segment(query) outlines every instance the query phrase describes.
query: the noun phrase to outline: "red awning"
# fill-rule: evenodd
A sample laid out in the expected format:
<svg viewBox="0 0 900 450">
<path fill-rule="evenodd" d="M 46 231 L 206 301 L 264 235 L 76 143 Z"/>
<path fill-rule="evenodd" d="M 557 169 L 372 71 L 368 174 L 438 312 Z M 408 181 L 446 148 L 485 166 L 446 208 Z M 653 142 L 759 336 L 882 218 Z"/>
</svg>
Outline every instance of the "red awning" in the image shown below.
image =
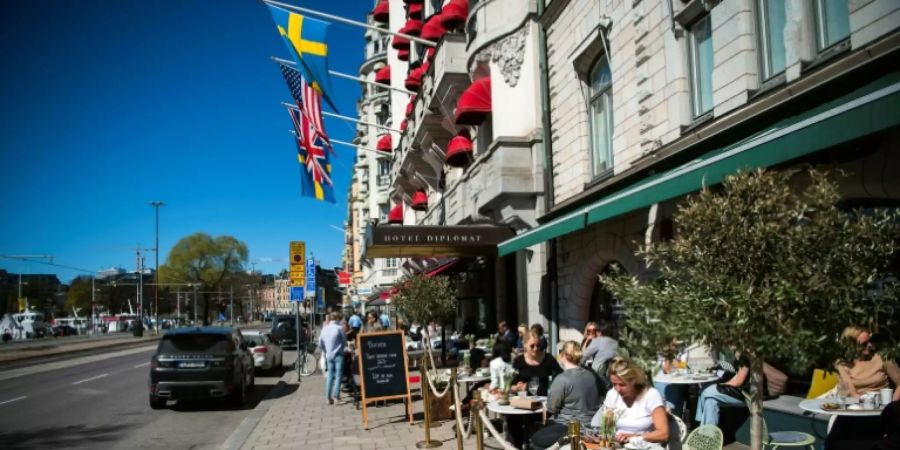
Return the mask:
<svg viewBox="0 0 900 450">
<path fill-rule="evenodd" d="M 453 167 L 464 167 L 470 163 L 472 158 L 473 147 L 468 130 L 464 129 L 458 133 L 458 135 L 453 138 L 449 142 L 445 160 L 447 164 Z"/>
<path fill-rule="evenodd" d="M 388 224 L 403 224 L 403 208 L 402 204 L 396 204 L 390 211 L 388 215 Z"/>
<path fill-rule="evenodd" d="M 372 12 L 374 20 L 378 22 L 385 23 L 389 22 L 389 0 L 381 0 L 375 7 Z"/>
<path fill-rule="evenodd" d="M 411 202 L 411 208 L 418 211 L 424 211 L 428 209 L 428 198 L 426 192 L 421 189 L 415 192 L 412 197 Z"/>
<path fill-rule="evenodd" d="M 409 59 L 409 54 L 410 52 L 408 48 L 406 49 L 399 49 L 398 52 L 398 59 L 402 61 L 408 61 Z"/>
<path fill-rule="evenodd" d="M 455 123 L 458 125 L 480 125 L 484 120 L 487 115 L 491 113 L 492 104 L 491 97 L 491 83 L 490 76 L 486 76 L 474 81 L 461 95 L 456 105 L 455 116 Z"/>
<path fill-rule="evenodd" d="M 446 32 L 445 28 L 442 24 L 442 14 L 435 14 L 426 21 L 421 31 L 421 38 L 435 42 L 439 41 Z"/>
<path fill-rule="evenodd" d="M 391 80 L 391 69 L 389 65 L 385 65 L 385 66 L 381 68 L 376 72 L 374 82 L 389 85 Z"/>
<path fill-rule="evenodd" d="M 407 129 L 408 124 L 406 123 L 408 122 L 407 119 L 404 119 L 401 123 L 399 129 L 401 132 L 405 132 Z"/>
<path fill-rule="evenodd" d="M 436 51 L 436 47 L 429 47 L 426 51 L 426 60 L 429 61 L 433 61 L 434 56 Z"/>
<path fill-rule="evenodd" d="M 408 50 L 410 47 L 410 40 L 404 37 L 398 35 L 394 35 L 392 39 L 391 47 L 398 50 Z"/>
<path fill-rule="evenodd" d="M 408 14 L 409 18 L 417 19 L 421 19 L 422 14 L 423 6 L 422 4 L 410 4 L 408 10 Z"/>
<path fill-rule="evenodd" d="M 385 134 L 378 140 L 376 148 L 378 151 L 391 152 L 393 147 L 392 144 L 392 138 L 391 134 Z"/>
<path fill-rule="evenodd" d="M 406 117 L 410 117 L 412 115 L 414 108 L 414 104 L 416 99 L 416 95 L 412 95 L 407 105 L 405 113 Z"/>
<path fill-rule="evenodd" d="M 409 73 L 408 77 L 405 81 L 405 86 L 407 90 L 414 91 L 418 91 L 421 86 L 423 71 L 421 66 L 414 69 Z"/>
<path fill-rule="evenodd" d="M 426 277 L 430 278 L 441 273 L 446 270 L 454 266 L 461 261 L 458 259 L 454 259 L 440 266 L 425 273 Z"/>
<path fill-rule="evenodd" d="M 403 27 L 398 30 L 401 33 L 407 34 L 413 36 L 419 36 L 422 31 L 423 25 L 422 21 L 414 19 L 409 19 Z"/>
<path fill-rule="evenodd" d="M 444 6 L 440 15 L 442 24 L 448 30 L 456 29 L 467 21 L 469 11 L 468 6 L 468 0 L 451 0 L 448 4 Z"/>
</svg>

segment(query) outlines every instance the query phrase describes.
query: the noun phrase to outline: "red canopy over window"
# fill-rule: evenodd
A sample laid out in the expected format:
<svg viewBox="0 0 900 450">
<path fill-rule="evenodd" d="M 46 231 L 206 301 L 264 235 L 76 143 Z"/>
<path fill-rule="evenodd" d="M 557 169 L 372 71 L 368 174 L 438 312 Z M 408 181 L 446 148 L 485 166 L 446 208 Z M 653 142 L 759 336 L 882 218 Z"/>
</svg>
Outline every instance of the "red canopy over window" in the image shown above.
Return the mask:
<svg viewBox="0 0 900 450">
<path fill-rule="evenodd" d="M 392 48 L 399 50 L 409 50 L 410 46 L 410 40 L 404 37 L 396 35 L 392 38 L 392 42 L 391 44 Z"/>
<path fill-rule="evenodd" d="M 421 88 L 422 77 L 423 71 L 421 66 L 409 72 L 408 78 L 405 81 L 405 86 L 407 90 L 413 91 L 417 91 Z"/>
<path fill-rule="evenodd" d="M 435 14 L 428 19 L 421 30 L 421 38 L 436 42 L 439 41 L 446 32 L 445 28 L 442 24 L 442 14 Z"/>
<path fill-rule="evenodd" d="M 422 14 L 423 6 L 422 4 L 409 4 L 408 14 L 409 18 L 417 19 L 421 19 Z"/>
<path fill-rule="evenodd" d="M 491 111 L 492 106 L 491 95 L 491 83 L 490 76 L 485 76 L 475 81 L 461 94 L 456 106 L 455 117 L 455 123 L 459 125 L 479 125 Z"/>
<path fill-rule="evenodd" d="M 448 30 L 455 29 L 464 24 L 468 17 L 468 0 L 451 0 L 451 2 L 444 6 L 440 15 L 443 26 Z"/>
<path fill-rule="evenodd" d="M 404 119 L 401 123 L 399 129 L 401 132 L 405 132 L 407 129 L 407 119 Z"/>
<path fill-rule="evenodd" d="M 436 51 L 436 47 L 429 47 L 426 51 L 426 60 L 429 61 L 433 61 L 434 56 Z"/>
<path fill-rule="evenodd" d="M 375 7 L 372 12 L 374 20 L 378 22 L 385 23 L 389 22 L 389 0 L 381 0 Z"/>
<path fill-rule="evenodd" d="M 409 59 L 409 54 L 410 52 L 408 48 L 406 49 L 399 49 L 398 52 L 398 59 L 402 61 L 408 61 Z"/>
<path fill-rule="evenodd" d="M 403 209 L 402 204 L 396 204 L 390 211 L 388 215 L 388 224 L 403 224 Z"/>
<path fill-rule="evenodd" d="M 385 65 L 385 66 L 381 68 L 376 72 L 374 82 L 389 85 L 391 80 L 391 69 L 389 65 Z"/>
<path fill-rule="evenodd" d="M 423 24 L 421 20 L 409 19 L 403 27 L 398 31 L 402 33 L 414 36 L 418 36 L 422 33 Z"/>
<path fill-rule="evenodd" d="M 428 199 L 427 195 L 425 191 L 420 189 L 416 191 L 412 197 L 411 202 L 411 208 L 420 211 L 424 211 L 428 209 Z"/>
<path fill-rule="evenodd" d="M 458 135 L 453 138 L 449 142 L 445 160 L 447 164 L 453 167 L 464 167 L 469 164 L 472 158 L 473 147 L 468 130 L 464 129 L 458 133 Z"/>
<path fill-rule="evenodd" d="M 391 152 L 393 147 L 392 144 L 392 138 L 391 134 L 385 134 L 378 140 L 377 144 L 376 149 L 380 151 Z"/>
<path fill-rule="evenodd" d="M 405 113 L 406 117 L 410 117 L 412 114 L 414 108 L 414 104 L 416 99 L 416 95 L 412 95 L 414 96 L 411 96 L 407 106 L 406 109 Z"/>
</svg>

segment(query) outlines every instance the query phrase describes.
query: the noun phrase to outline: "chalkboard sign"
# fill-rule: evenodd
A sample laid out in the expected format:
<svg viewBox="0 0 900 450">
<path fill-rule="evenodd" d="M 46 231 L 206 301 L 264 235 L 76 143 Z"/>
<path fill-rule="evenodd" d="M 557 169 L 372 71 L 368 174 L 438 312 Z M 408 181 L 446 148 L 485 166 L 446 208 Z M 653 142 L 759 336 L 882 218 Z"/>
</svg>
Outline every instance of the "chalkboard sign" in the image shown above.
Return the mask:
<svg viewBox="0 0 900 450">
<path fill-rule="evenodd" d="M 367 417 L 366 404 L 371 401 L 404 398 L 407 402 L 407 408 L 411 423 L 412 415 L 405 337 L 403 331 L 385 331 L 387 332 L 364 333 L 357 336 L 357 344 L 360 375 L 362 412 L 365 427 L 367 427 Z"/>
</svg>

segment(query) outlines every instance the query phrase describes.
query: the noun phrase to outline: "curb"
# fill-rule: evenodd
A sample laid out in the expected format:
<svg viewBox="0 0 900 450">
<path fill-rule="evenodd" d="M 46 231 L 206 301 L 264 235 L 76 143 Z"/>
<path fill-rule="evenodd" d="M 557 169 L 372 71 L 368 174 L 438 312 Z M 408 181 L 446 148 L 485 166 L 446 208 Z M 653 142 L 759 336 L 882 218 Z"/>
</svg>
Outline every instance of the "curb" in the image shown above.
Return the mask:
<svg viewBox="0 0 900 450">
<path fill-rule="evenodd" d="M 257 406 L 240 424 L 221 446 L 220 449 L 225 450 L 239 450 L 244 444 L 278 398 L 280 398 L 282 393 L 289 385 L 289 381 L 296 370 L 288 369 L 282 376 L 277 383 L 260 402 Z"/>
</svg>

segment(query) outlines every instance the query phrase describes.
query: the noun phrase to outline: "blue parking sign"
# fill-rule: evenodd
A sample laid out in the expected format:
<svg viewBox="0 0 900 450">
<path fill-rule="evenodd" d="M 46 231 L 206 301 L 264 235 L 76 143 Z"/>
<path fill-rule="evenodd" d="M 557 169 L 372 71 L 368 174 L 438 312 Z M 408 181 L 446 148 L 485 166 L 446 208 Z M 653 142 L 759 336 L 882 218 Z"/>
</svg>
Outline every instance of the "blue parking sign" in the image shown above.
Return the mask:
<svg viewBox="0 0 900 450">
<path fill-rule="evenodd" d="M 290 302 L 300 302 L 304 300 L 305 291 L 303 286 L 291 286 L 290 291 Z"/>
<path fill-rule="evenodd" d="M 316 285 L 316 265 L 314 259 L 311 258 L 306 260 L 306 290 L 314 294 L 317 292 Z"/>
</svg>

